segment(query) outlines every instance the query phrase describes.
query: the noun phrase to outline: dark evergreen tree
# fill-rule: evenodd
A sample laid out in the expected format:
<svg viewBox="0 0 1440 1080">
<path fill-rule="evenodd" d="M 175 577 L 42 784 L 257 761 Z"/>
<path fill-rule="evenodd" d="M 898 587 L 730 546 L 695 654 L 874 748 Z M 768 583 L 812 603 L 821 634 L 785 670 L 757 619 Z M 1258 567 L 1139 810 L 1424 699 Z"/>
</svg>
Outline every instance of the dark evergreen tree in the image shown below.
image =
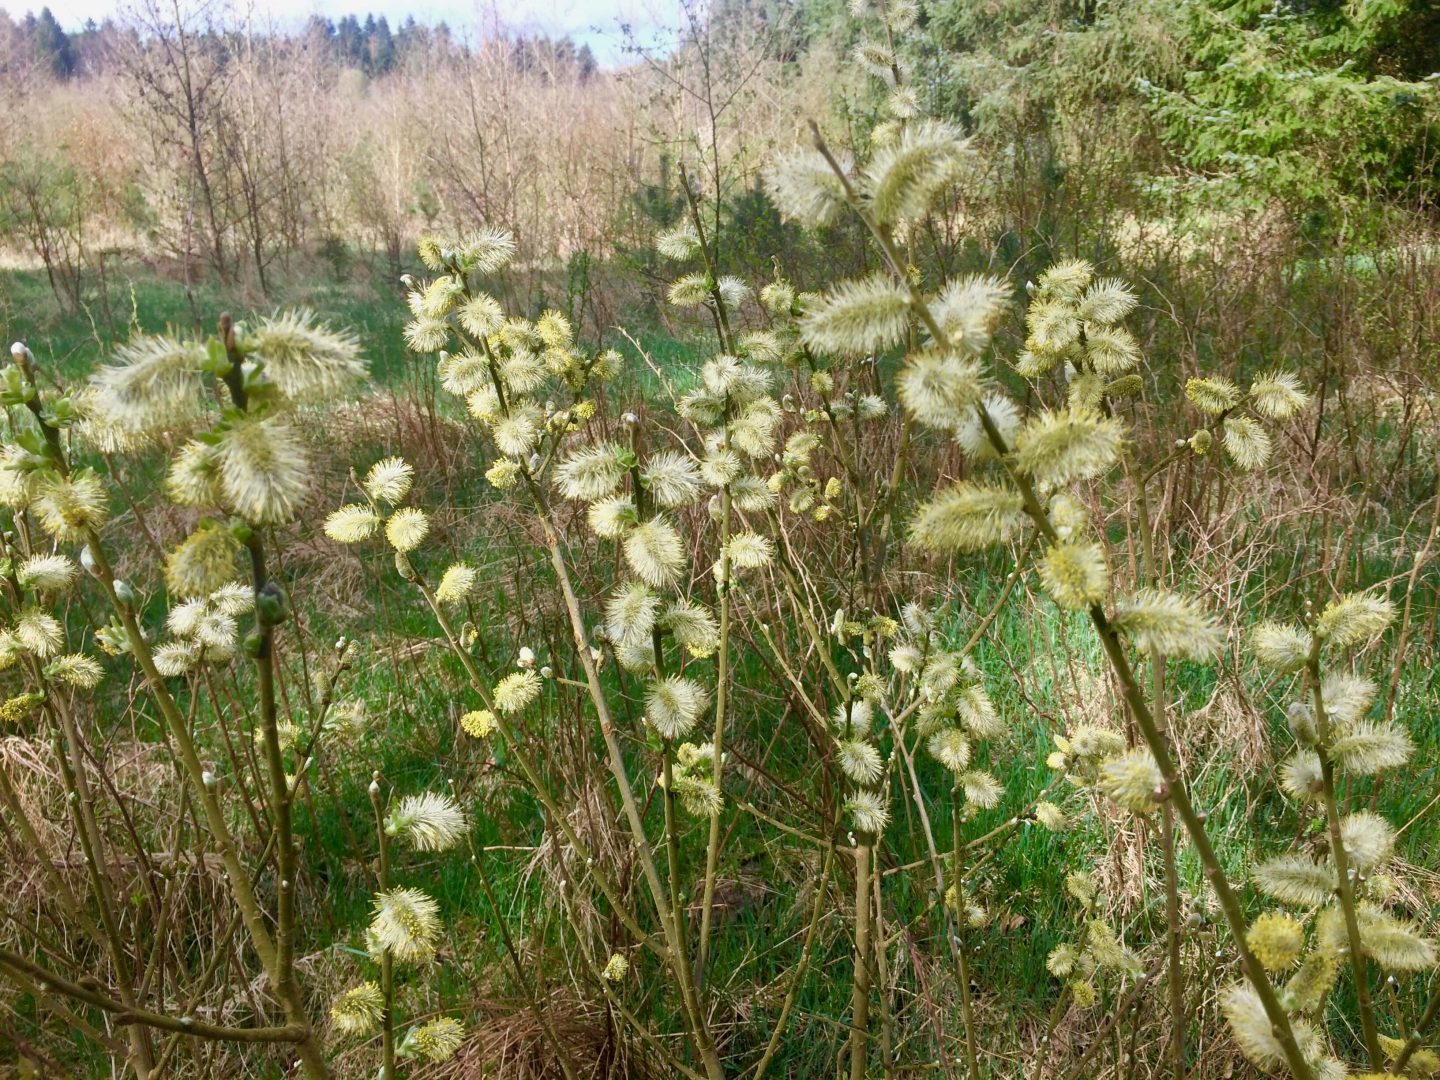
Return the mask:
<svg viewBox="0 0 1440 1080">
<path fill-rule="evenodd" d="M 38 17 L 27 15 L 25 25 L 37 57 L 58 79 L 69 79 L 75 72 L 75 61 L 69 37 L 60 25 L 48 7 L 43 7 Z"/>
<path fill-rule="evenodd" d="M 589 44 L 583 44 L 579 50 L 576 57 L 578 78 L 580 82 L 584 83 L 598 70 L 598 63 Z"/>
<path fill-rule="evenodd" d="M 370 74 L 378 76 L 390 72 L 394 67 L 396 55 L 396 48 L 394 39 L 385 16 L 381 16 L 374 20 L 372 27 L 367 19 L 369 66 Z"/>
<path fill-rule="evenodd" d="M 335 42 L 338 58 L 348 66 L 362 67 L 365 55 L 365 43 L 364 32 L 357 17 L 352 14 L 342 18 L 337 25 Z"/>
</svg>

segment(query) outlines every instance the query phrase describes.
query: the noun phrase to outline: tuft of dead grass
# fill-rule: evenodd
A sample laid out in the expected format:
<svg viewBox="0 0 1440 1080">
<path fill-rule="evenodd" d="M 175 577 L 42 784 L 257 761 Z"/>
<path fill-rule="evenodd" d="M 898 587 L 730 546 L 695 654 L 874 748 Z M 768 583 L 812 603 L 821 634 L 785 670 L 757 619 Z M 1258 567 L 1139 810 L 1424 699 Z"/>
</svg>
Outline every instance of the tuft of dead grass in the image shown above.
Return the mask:
<svg viewBox="0 0 1440 1080">
<path fill-rule="evenodd" d="M 557 1045 L 552 1047 L 533 1009 L 491 1001 L 474 1006 L 472 1026 L 463 1046 L 451 1061 L 415 1071 L 415 1080 L 466 1080 L 483 1077 L 487 1080 L 563 1080 L 565 1075 L 556 1054 L 563 1054 L 577 1080 L 598 1080 L 603 1077 L 618 1080 L 658 1080 L 668 1074 L 651 1053 L 611 1015 L 605 1005 L 564 992 L 557 992 L 541 1005 Z"/>
</svg>

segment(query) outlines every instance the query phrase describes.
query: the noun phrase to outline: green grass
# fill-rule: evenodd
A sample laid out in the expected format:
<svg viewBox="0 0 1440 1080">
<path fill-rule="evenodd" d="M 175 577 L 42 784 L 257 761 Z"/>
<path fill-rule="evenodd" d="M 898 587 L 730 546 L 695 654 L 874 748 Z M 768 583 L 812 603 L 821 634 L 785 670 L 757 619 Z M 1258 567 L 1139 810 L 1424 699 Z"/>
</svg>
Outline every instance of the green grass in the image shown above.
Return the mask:
<svg viewBox="0 0 1440 1080">
<path fill-rule="evenodd" d="M 998 915 L 991 925 L 970 933 L 977 952 L 975 979 L 987 995 L 1003 986 L 1006 1006 L 1039 1017 L 1054 1002 L 1055 984 L 1044 964 L 1055 945 L 1077 937 L 1084 916 L 1064 892 L 1067 872 L 1090 865 L 1107 853 L 1112 839 L 1096 823 L 1081 816 L 1074 831 L 1057 835 L 1027 822 L 1007 841 L 1003 857 L 988 864 L 975 885 Z M 1031 674 L 1027 689 L 1044 700 L 1066 696 L 1066 686 L 1050 685 L 1042 657 L 1058 649 L 1062 621 L 1068 644 L 1092 673 L 1100 670 L 1098 646 L 1083 619 L 1043 607 L 1037 611 L 1012 601 L 976 655 L 1002 714 L 1019 718 L 1012 733 L 988 759 L 1008 792 L 1004 804 L 964 825 L 967 836 L 985 832 L 1029 803 L 1051 778 L 1043 765 L 1055 729 L 1030 712 L 1013 687 L 1010 664 Z M 1231 769 L 1222 749 L 1193 792 L 1210 814 L 1210 828 L 1233 880 L 1243 887 L 1248 861 L 1260 854 L 1247 845 L 1255 823 L 1274 836 L 1293 828 L 1294 809 L 1267 788 Z M 783 979 L 787 942 L 796 929 L 794 922 L 755 910 L 717 932 L 713 971 L 744 971 L 753 980 Z M 822 974 L 850 961 L 843 935 L 818 957 L 801 995 L 793 1039 L 838 1044 L 839 1035 L 817 1018 L 845 1015 L 847 986 Z M 480 941 L 495 941 L 497 916 L 473 881 L 473 867 L 443 859 L 412 876 L 442 899 L 448 919 L 482 930 Z M 443 782 L 450 774 L 443 742 L 427 754 L 415 751 L 424 742 L 406 719 L 392 725 L 377 766 L 399 789 Z M 486 862 L 499 891 L 518 911 L 540 911 L 547 901 L 534 878 L 522 886 L 523 857 L 506 854 Z M 1210 697 L 1217 675 L 1209 666 L 1174 663 L 1171 670 L 1177 724 Z M 1414 783 L 1383 785 L 1378 808 L 1400 822 L 1418 812 L 1435 786 L 1434 767 L 1427 767 Z M 886 898 L 898 911 L 921 912 L 934 903 L 928 870 L 887 878 Z M 1003 584 L 1003 566 L 982 564 L 964 569 L 958 583 L 976 609 L 984 609 Z M 1125 930 L 1128 940 L 1143 947 L 1164 938 L 1163 896 L 1153 893 Z M 765 832 L 750 821 L 738 830 L 725 862 L 727 872 L 768 852 Z M 883 866 L 922 861 L 926 853 L 917 835 L 895 825 L 886 839 Z M 368 885 L 361 879 L 335 898 L 337 921 L 358 925 L 365 915 Z M 685 878 L 695 881 L 703 864 L 704 829 L 692 822 L 683 841 Z M 799 738 L 783 746 L 773 766 L 785 776 L 804 770 L 806 753 Z M 826 1076 L 826 1054 L 787 1057 L 787 1076 Z M 476 844 L 499 843 L 522 827 L 513 816 L 505 825 L 483 819 L 477 826 Z M 764 721 L 737 708 L 737 738 L 754 747 L 767 737 Z M 948 799 L 930 798 L 926 807 L 942 847 L 950 832 Z M 949 782 L 939 767 L 919 755 L 921 790 L 941 794 Z M 1204 893 L 1200 868 L 1188 851 L 1182 862 L 1182 893 L 1193 897 Z M 1419 761 L 1434 761 L 1439 750 L 1436 725 L 1412 725 L 1421 747 Z M 1430 841 L 1423 825 L 1407 834 L 1401 847 L 1407 858 L 1425 859 Z M 1436 673 L 1417 665 L 1409 673 L 1416 703 L 1434 688 Z M 368 676 L 366 696 L 397 695 L 401 687 L 381 674 Z M 323 824 L 316 841 L 321 849 L 341 848 L 339 830 Z M 363 771 L 346 795 L 346 805 L 363 806 Z M 755 685 L 762 672 L 743 666 L 736 674 L 741 685 Z M 487 960 L 467 954 L 465 968 L 478 978 Z M 424 715 L 444 704 L 421 696 L 415 710 Z M 1284 731 L 1277 708 L 1271 732 L 1282 746 Z M 921 941 L 937 957 L 944 950 L 940 940 Z M 1063 787 L 1053 797 L 1077 808 Z M 644 762 L 632 760 L 632 776 L 643 776 Z M 1353 796 L 1363 801 L 1369 785 L 1359 785 Z M 1025 921 L 1016 929 L 1005 924 L 1017 914 Z"/>
<path fill-rule="evenodd" d="M 408 356 L 400 333 L 408 316 L 400 291 L 367 263 L 357 263 L 350 278 L 340 281 L 310 266 L 290 277 L 278 276 L 270 297 L 258 297 L 245 287 L 206 280 L 195 284 L 188 294 L 184 282 L 137 263 L 110 267 L 103 290 L 93 276 L 78 309 L 65 308 L 57 301 L 42 270 L 0 270 L 0 326 L 9 339 L 26 339 L 43 367 L 69 380 L 82 376 L 133 334 L 213 332 L 219 314 L 227 310 L 238 319 L 288 306 L 310 306 L 335 326 L 351 328 L 360 335 L 376 381 L 384 384 L 396 380 L 405 369 Z"/>
<path fill-rule="evenodd" d="M 360 657 L 342 692 L 370 703 L 375 725 L 368 739 L 329 760 L 335 798 L 317 782 L 298 814 L 297 828 L 309 870 L 308 895 L 318 917 L 307 922 L 306 949 L 359 949 L 374 887 L 373 826 L 366 789 L 374 771 L 399 795 L 455 783 L 477 810 L 471 839 L 477 848 L 533 844 L 541 817 L 534 798 L 519 793 L 498 813 L 473 798 L 475 773 L 486 765 L 487 749 L 456 733 L 454 714 L 474 705 L 456 661 L 435 645 L 433 620 L 383 557 L 367 558 L 368 615 L 353 623 L 317 616 L 307 629 L 315 642 L 351 635 Z M 1084 916 L 1065 895 L 1064 876 L 1105 856 L 1112 839 L 1094 819 L 1080 815 L 1073 831 L 1052 835 L 1033 823 L 1022 824 L 971 883 L 998 916 L 969 936 L 986 1005 L 1038 1018 L 1052 1006 L 1057 985 L 1044 966 L 1051 948 L 1078 935 Z M 980 835 L 1025 808 L 1052 778 L 1043 764 L 1057 729 L 1046 712 L 1073 695 L 1062 660 L 1053 679 L 1046 659 L 1068 648 L 1089 674 L 1102 671 L 1097 641 L 1083 617 L 1012 600 L 974 655 L 1002 715 L 1013 718 L 1012 731 L 986 758 L 1007 792 L 1003 805 L 964 824 L 966 836 Z M 521 999 L 499 947 L 499 920 L 539 936 L 551 956 L 559 956 L 565 941 L 541 876 L 526 874 L 529 851 L 498 850 L 482 857 L 504 911 L 491 908 L 477 882 L 478 868 L 463 857 L 405 856 L 397 859 L 396 882 L 422 886 L 439 900 L 455 940 L 467 943 L 442 967 L 441 987 L 451 1000 L 499 992 Z M 26 337 L 42 363 L 74 380 L 131 332 L 191 326 L 191 305 L 181 285 L 135 268 L 114 273 L 105 302 L 93 295 L 84 311 L 62 312 L 39 273 L 0 273 L 0 316 L 7 334 Z M 211 283 L 194 292 L 200 312 L 267 310 L 284 303 L 303 303 L 360 334 L 378 385 L 398 388 L 424 377 L 424 365 L 405 352 L 400 333 L 407 315 L 402 299 L 376 278 L 361 273 L 353 281 L 283 286 L 272 301 L 251 308 Z M 827 1077 L 844 1032 L 826 1020 L 847 1015 L 849 946 L 844 934 L 831 932 L 809 969 L 777 1076 Z M 1294 829 L 1294 809 L 1265 785 L 1238 774 L 1221 747 L 1195 788 L 1228 869 L 1240 883 L 1255 852 L 1244 843 L 1252 819 L 1275 837 Z M 711 970 L 783 985 L 805 914 L 786 897 L 794 882 L 775 881 L 778 894 L 717 929 Z M 960 641 L 1001 590 L 1008 567 L 994 557 L 962 563 L 948 585 L 956 610 L 950 636 Z M 1432 719 L 1440 672 L 1418 662 L 1409 667 L 1401 705 L 1424 762 L 1440 761 L 1440 727 Z M 654 327 L 636 336 L 672 391 L 683 394 L 711 350 L 704 337 L 677 339 Z M 937 927 L 925 925 L 936 902 L 929 867 L 886 878 L 886 900 L 916 918 L 916 946 L 938 958 L 946 949 Z M 472 615 L 501 665 L 518 645 L 508 634 L 510 582 L 496 579 Z M 1438 777 L 1428 764 L 1403 783 L 1387 782 L 1379 788 L 1378 807 L 1400 823 L 1425 810 Z M 508 556 L 487 550 L 483 521 L 493 496 L 474 470 L 467 470 L 450 497 L 482 523 L 474 537 L 458 536 L 462 556 L 483 560 Z M 1174 663 L 1171 674 L 1177 726 L 1209 698 L 1218 676 L 1210 667 Z M 943 851 L 950 831 L 948 777 L 921 752 L 916 761 L 931 823 Z M 550 691 L 534 737 L 555 737 L 561 725 L 584 724 L 596 762 L 604 753 L 584 705 Z M 765 864 L 776 838 L 750 818 L 736 830 L 722 873 Z M 882 853 L 882 868 L 927 860 L 927 848 L 899 805 Z M 778 719 L 763 712 L 763 699 L 738 697 L 733 738 L 750 747 L 764 747 Z M 1125 928 L 1128 940 L 1145 947 L 1164 939 L 1163 896 L 1150 895 Z M 643 363 L 615 392 L 664 412 L 662 381 Z M 798 735 L 781 741 L 772 765 L 781 776 L 806 776 L 812 751 Z M 684 879 L 696 881 L 703 869 L 705 823 L 690 821 L 683 842 Z M 1422 863 L 1430 858 L 1431 816 L 1402 837 L 1402 854 Z M 1310 553 L 1292 553 L 1265 568 L 1250 588 L 1258 596 L 1267 579 L 1285 580 Z M 767 687 L 768 674 L 752 659 L 742 659 L 736 677 L 741 686 Z M 1204 892 L 1200 869 L 1187 852 L 1181 889 L 1189 897 Z M 418 641 L 432 645 L 409 667 L 386 650 Z M 665 984 L 650 958 L 634 957 L 643 985 Z M 679 1029 L 672 1002 L 651 1001 L 662 1028 Z M 637 752 L 629 763 L 639 789 L 647 789 L 649 763 Z M 128 479 L 142 490 L 159 478 L 153 466 L 141 464 Z M 1285 743 L 1279 701 L 1265 713 L 1278 746 Z M 118 716 L 129 704 L 117 686 L 103 699 Z M 1084 802 L 1062 786 L 1055 798 L 1074 810 Z M 162 612 L 158 596 L 151 596 L 150 622 L 158 626 Z M 651 834 L 659 834 L 659 802 L 650 807 Z M 1392 570 L 1378 562 L 1369 568 L 1372 581 Z M 766 1000 L 754 1015 L 773 1015 L 778 1003 Z M 159 730 L 142 724 L 139 734 L 159 741 Z M 1351 795 L 1367 799 L 1371 785 L 1361 782 Z M 504 747 L 495 747 L 496 766 L 506 767 Z"/>
</svg>

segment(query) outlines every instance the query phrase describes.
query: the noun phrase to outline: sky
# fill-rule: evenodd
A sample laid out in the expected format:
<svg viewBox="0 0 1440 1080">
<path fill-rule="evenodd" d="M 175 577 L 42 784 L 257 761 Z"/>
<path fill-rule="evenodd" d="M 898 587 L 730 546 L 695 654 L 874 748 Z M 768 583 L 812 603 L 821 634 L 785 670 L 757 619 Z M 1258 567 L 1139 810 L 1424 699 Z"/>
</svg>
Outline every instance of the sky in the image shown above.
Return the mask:
<svg viewBox="0 0 1440 1080">
<path fill-rule="evenodd" d="M 456 30 L 479 23 L 492 24 L 495 11 L 506 29 L 574 38 L 577 43 L 588 44 L 602 64 L 614 64 L 620 57 L 624 39 L 619 27 L 622 21 L 643 30 L 661 23 L 655 12 L 669 5 L 650 0 L 516 0 L 494 4 L 480 0 L 320 0 L 229 0 L 230 7 L 238 12 L 253 8 L 256 17 L 299 26 L 314 13 L 335 19 L 348 14 L 385 16 L 393 29 L 411 14 L 420 22 L 432 24 L 443 21 Z M 123 0 L 0 0 L 0 8 L 16 19 L 47 5 L 65 30 L 79 29 L 88 18 L 99 22 L 116 15 Z"/>
</svg>

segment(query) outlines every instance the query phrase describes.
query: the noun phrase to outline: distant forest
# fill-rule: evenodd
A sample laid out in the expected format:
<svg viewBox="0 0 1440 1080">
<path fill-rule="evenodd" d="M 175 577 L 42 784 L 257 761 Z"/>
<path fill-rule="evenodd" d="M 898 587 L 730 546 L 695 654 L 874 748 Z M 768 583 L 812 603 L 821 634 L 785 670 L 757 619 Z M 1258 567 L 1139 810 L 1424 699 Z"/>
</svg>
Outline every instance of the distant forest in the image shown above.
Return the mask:
<svg viewBox="0 0 1440 1080">
<path fill-rule="evenodd" d="M 375 78 L 406 67 L 408 60 L 426 55 L 436 48 L 462 47 L 444 20 L 431 26 L 418 22 L 412 14 L 393 30 L 386 16 L 350 14 L 337 20 L 312 15 L 302 30 L 291 36 L 302 41 L 306 50 Z M 18 22 L 0 10 L 0 67 L 17 66 L 46 71 L 61 81 L 104 74 L 112 63 L 115 43 L 134 32 L 108 18 L 98 23 L 91 18 L 77 31 L 67 32 L 48 6 L 36 13 L 30 12 Z M 557 61 L 584 80 L 594 73 L 598 64 L 588 45 L 577 45 L 567 38 L 539 37 L 516 38 L 513 46 L 515 63 L 522 71 L 540 63 L 553 64 Z"/>
</svg>

